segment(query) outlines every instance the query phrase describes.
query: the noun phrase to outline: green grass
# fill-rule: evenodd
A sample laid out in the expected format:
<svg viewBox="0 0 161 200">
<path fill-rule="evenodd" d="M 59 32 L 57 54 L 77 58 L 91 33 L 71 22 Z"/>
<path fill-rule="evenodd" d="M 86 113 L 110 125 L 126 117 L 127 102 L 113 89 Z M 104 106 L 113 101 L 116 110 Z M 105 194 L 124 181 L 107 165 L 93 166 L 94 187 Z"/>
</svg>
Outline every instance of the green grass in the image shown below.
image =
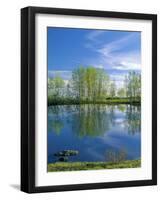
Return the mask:
<svg viewBox="0 0 161 200">
<path fill-rule="evenodd" d="M 136 168 L 141 167 L 141 160 L 126 160 L 128 161 L 123 161 L 115 163 L 111 162 L 59 162 L 48 164 L 48 172 L 65 171 L 70 171 L 85 170 L 89 170 L 106 169 L 112 169 L 129 168 Z"/>
<path fill-rule="evenodd" d="M 55 99 L 50 96 L 48 98 L 48 106 L 57 105 L 69 105 L 90 104 L 140 104 L 141 102 L 141 100 L 139 99 L 131 99 L 131 100 L 128 98 L 120 98 L 114 97 L 116 98 L 109 98 L 102 100 L 90 101 L 92 100 L 83 100 L 69 99 L 64 98 L 63 100 L 63 98 L 57 99 Z"/>
</svg>

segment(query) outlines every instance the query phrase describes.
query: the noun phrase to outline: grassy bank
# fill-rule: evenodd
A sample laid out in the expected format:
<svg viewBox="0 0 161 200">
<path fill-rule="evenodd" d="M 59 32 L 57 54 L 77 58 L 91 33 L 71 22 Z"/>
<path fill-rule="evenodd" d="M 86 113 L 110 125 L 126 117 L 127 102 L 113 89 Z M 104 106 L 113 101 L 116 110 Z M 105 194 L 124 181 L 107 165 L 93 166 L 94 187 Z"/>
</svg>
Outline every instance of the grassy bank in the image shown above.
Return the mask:
<svg viewBox="0 0 161 200">
<path fill-rule="evenodd" d="M 48 106 L 57 105 L 69 105 L 90 104 L 139 104 L 141 103 L 140 99 L 136 99 L 122 98 L 108 98 L 105 100 L 97 100 L 93 101 L 87 100 L 83 100 L 79 101 L 81 100 L 71 99 L 64 99 L 66 98 L 55 99 L 51 97 L 48 97 Z"/>
<path fill-rule="evenodd" d="M 65 171 L 69 171 L 86 170 L 91 170 L 104 169 L 108 169 L 125 168 L 137 168 L 141 166 L 141 160 L 126 160 L 128 161 L 117 162 L 119 163 L 107 162 L 59 162 L 48 164 L 48 172 Z"/>
</svg>

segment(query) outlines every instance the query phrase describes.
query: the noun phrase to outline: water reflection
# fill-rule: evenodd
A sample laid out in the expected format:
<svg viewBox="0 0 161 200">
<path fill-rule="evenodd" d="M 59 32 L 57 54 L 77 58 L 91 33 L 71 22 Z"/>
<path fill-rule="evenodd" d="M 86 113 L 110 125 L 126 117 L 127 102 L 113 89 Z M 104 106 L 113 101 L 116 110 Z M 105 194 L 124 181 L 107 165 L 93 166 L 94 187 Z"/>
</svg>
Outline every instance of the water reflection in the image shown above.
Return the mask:
<svg viewBox="0 0 161 200">
<path fill-rule="evenodd" d="M 71 126 L 74 134 L 75 134 L 81 138 L 86 136 L 93 137 L 98 136 L 102 136 L 109 131 L 117 124 L 129 134 L 133 135 L 140 132 L 141 128 L 141 110 L 140 106 L 128 105 L 94 105 L 89 104 L 85 105 L 80 105 L 50 106 L 48 109 L 48 132 L 52 132 L 58 135 L 60 135 L 66 123 Z"/>
<path fill-rule="evenodd" d="M 110 111 L 110 109 L 103 106 L 95 105 L 94 106 L 88 105 L 83 105 L 78 107 L 78 112 L 72 115 L 72 123 L 73 131 L 80 137 L 89 136 L 93 137 L 95 136 L 104 135 L 104 133 L 110 129 L 111 124 L 111 120 L 114 119 L 114 113 Z"/>
<path fill-rule="evenodd" d="M 128 105 L 125 112 L 126 112 L 125 122 L 125 126 L 127 129 L 129 134 L 135 135 L 133 134 L 137 133 L 140 133 L 141 127 L 141 107 L 139 106 L 132 106 Z"/>
<path fill-rule="evenodd" d="M 127 157 L 127 150 L 125 148 L 121 148 L 117 150 L 115 149 L 111 149 L 106 151 L 105 156 L 105 158 L 107 161 L 116 163 L 118 162 L 125 161 Z"/>
<path fill-rule="evenodd" d="M 68 161 L 72 162 L 77 161 L 104 161 L 111 160 L 136 159 L 140 158 L 141 154 L 141 137 L 140 133 L 141 127 L 141 110 L 140 106 L 126 105 L 92 105 L 88 104 L 86 105 L 70 105 L 52 106 L 48 108 L 48 163 L 59 161 Z M 65 151 L 69 152 L 74 150 L 79 152 L 79 154 L 72 156 L 62 156 L 59 158 L 56 153 Z"/>
</svg>

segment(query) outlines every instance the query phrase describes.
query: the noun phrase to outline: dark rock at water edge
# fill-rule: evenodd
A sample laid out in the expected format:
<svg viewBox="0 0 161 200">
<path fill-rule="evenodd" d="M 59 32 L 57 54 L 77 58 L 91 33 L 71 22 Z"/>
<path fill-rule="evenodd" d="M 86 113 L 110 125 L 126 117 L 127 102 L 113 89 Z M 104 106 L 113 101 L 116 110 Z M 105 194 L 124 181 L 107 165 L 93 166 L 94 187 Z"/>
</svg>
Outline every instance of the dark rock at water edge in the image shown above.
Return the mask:
<svg viewBox="0 0 161 200">
<path fill-rule="evenodd" d="M 64 157 L 69 156 L 73 156 L 78 155 L 79 151 L 75 150 L 62 150 L 64 151 L 60 151 L 54 154 L 54 156 L 62 157 L 66 156 Z"/>
</svg>

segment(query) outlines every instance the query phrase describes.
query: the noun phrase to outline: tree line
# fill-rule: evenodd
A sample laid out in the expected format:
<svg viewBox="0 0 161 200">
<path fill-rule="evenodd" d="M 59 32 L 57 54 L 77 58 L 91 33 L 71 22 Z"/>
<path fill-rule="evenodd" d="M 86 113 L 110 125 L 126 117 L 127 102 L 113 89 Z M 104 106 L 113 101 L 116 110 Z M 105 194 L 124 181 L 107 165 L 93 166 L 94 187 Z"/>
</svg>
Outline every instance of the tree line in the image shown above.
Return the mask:
<svg viewBox="0 0 161 200">
<path fill-rule="evenodd" d="M 53 100 L 64 99 L 71 99 L 79 101 L 90 101 L 94 102 L 99 101 L 103 101 L 108 99 L 121 98 L 127 98 L 130 100 L 139 100 L 141 97 L 141 77 L 140 73 L 133 71 L 129 72 L 124 78 L 124 84 L 122 87 L 118 87 L 116 83 L 116 81 L 112 80 L 111 79 L 107 72 L 106 73 L 104 69 L 99 69 L 94 67 L 88 66 L 90 67 L 79 67 L 76 69 L 72 71 L 72 77 L 69 81 L 65 81 L 58 75 L 57 75 L 53 78 L 48 78 L 48 98 L 52 98 Z"/>
</svg>

